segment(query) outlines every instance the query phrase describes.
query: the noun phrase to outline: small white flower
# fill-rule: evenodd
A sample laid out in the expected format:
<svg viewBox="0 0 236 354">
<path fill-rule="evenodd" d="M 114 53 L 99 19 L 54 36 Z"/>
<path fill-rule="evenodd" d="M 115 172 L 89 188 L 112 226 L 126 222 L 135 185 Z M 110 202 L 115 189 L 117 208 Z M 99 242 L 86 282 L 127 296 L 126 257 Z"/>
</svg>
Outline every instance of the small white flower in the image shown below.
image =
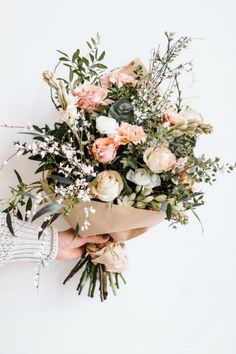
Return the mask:
<svg viewBox="0 0 236 354">
<path fill-rule="evenodd" d="M 113 118 L 104 116 L 100 116 L 96 118 L 96 128 L 101 134 L 105 134 L 110 135 L 115 134 L 115 133 L 119 126 L 118 122 Z"/>
<path fill-rule="evenodd" d="M 129 197 L 130 196 L 124 195 L 126 196 L 122 196 L 119 198 L 117 200 L 118 205 L 122 206 L 129 207 L 133 206 L 134 202 L 135 201 L 130 200 Z"/>
<path fill-rule="evenodd" d="M 130 169 L 127 173 L 126 176 L 127 180 L 128 180 L 136 184 L 136 185 L 145 186 L 145 188 L 149 188 L 151 189 L 160 185 L 161 183 L 160 176 L 157 174 L 147 170 L 143 168 L 139 168 L 134 171 Z"/>
</svg>

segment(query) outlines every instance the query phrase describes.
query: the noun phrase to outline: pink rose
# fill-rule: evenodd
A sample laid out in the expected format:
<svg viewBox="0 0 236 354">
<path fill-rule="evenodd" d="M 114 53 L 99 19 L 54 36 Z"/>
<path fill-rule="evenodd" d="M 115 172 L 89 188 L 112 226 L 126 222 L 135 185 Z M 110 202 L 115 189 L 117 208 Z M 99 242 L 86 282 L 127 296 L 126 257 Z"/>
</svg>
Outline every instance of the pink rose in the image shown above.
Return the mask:
<svg viewBox="0 0 236 354">
<path fill-rule="evenodd" d="M 132 143 L 135 145 L 139 143 L 144 142 L 146 139 L 146 135 L 142 127 L 135 125 L 130 124 L 125 122 L 122 122 L 122 123 L 118 129 L 117 132 L 116 139 L 120 145 L 124 145 L 131 142 Z"/>
<path fill-rule="evenodd" d="M 107 96 L 107 90 L 98 86 L 82 86 L 75 88 L 73 91 L 73 95 L 77 97 L 78 98 L 77 103 L 77 104 L 80 108 L 87 109 L 94 109 L 98 107 L 102 104 L 104 104 L 104 100 Z"/>
<path fill-rule="evenodd" d="M 101 80 L 102 85 L 110 87 L 112 84 L 116 84 L 119 88 L 123 86 L 125 84 L 133 84 L 135 83 L 135 79 L 131 76 L 127 74 L 120 72 L 111 72 L 107 74 L 102 76 L 100 80 Z"/>
<path fill-rule="evenodd" d="M 179 123 L 183 123 L 186 122 L 186 119 L 179 113 L 172 111 L 174 112 L 167 112 L 164 116 L 165 121 L 169 122 L 171 125 L 175 125 Z"/>
<path fill-rule="evenodd" d="M 119 146 L 114 140 L 115 139 L 111 137 L 107 137 L 105 138 L 100 138 L 96 139 L 94 143 L 91 146 L 91 151 L 93 155 L 96 160 L 102 163 L 106 163 L 110 162 L 115 159 L 117 150 Z"/>
</svg>

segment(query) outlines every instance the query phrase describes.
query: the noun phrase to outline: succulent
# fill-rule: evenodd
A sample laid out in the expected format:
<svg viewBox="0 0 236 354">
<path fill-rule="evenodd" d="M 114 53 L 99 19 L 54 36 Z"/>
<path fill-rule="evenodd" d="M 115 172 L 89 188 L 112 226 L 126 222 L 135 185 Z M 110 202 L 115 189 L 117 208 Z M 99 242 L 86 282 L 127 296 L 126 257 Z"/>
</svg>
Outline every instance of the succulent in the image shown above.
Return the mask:
<svg viewBox="0 0 236 354">
<path fill-rule="evenodd" d="M 120 122 L 122 121 L 129 122 L 132 120 L 133 116 L 133 108 L 129 100 L 125 98 L 122 98 L 115 102 L 110 108 L 108 112 L 108 116 L 113 118 Z"/>
</svg>

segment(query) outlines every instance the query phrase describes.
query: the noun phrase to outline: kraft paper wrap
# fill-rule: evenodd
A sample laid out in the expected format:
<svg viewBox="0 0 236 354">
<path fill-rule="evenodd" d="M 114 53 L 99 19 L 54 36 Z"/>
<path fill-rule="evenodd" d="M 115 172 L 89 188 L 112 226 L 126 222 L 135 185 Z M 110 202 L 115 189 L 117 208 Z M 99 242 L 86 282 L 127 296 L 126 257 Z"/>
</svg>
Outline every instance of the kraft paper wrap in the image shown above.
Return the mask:
<svg viewBox="0 0 236 354">
<path fill-rule="evenodd" d="M 83 225 L 85 220 L 85 214 L 84 207 L 88 208 L 92 206 L 96 211 L 95 214 L 89 213 L 89 219 L 90 225 L 87 230 L 80 230 L 80 237 L 109 234 L 112 239 L 112 241 L 104 245 L 96 245 L 90 244 L 86 246 L 86 249 L 91 256 L 94 263 L 100 263 L 105 265 L 107 270 L 113 272 L 122 272 L 126 269 L 128 265 L 124 242 L 143 234 L 148 230 L 162 222 L 165 218 L 165 213 L 163 212 L 153 211 L 121 206 L 115 204 L 111 206 L 106 203 L 95 201 L 88 202 L 81 202 L 74 207 L 69 215 L 64 217 L 65 219 L 72 228 L 75 228 L 76 224 Z M 50 195 L 50 199 L 54 202 L 56 201 L 56 197 L 52 195 L 47 182 L 42 181 L 42 186 L 47 195 Z M 68 205 L 67 201 L 63 201 L 63 205 Z"/>
<path fill-rule="evenodd" d="M 95 264 L 99 263 L 105 265 L 107 270 L 111 272 L 117 273 L 121 273 L 127 269 L 128 265 L 128 259 L 126 253 L 125 244 L 122 242 L 117 243 L 112 241 L 109 241 L 105 246 L 103 245 L 88 244 L 87 249 L 92 259 Z"/>
<path fill-rule="evenodd" d="M 151 228 L 157 225 L 164 220 L 166 214 L 162 212 L 139 209 L 132 207 L 119 206 L 114 204 L 111 206 L 107 203 L 96 201 L 91 201 L 89 202 L 81 202 L 74 207 L 68 216 L 64 216 L 65 219 L 72 228 L 75 228 L 76 224 L 83 225 L 85 220 L 85 212 L 84 208 L 92 207 L 96 210 L 95 214 L 89 213 L 89 221 L 91 225 L 85 230 L 80 229 L 80 236 L 85 237 L 89 236 L 109 234 L 115 242 L 121 242 L 129 240 L 142 234 Z M 47 182 L 43 181 L 41 183 L 46 194 L 50 195 L 50 199 L 55 202 L 56 198 L 52 195 Z M 63 201 L 63 205 L 68 205 L 67 201 Z"/>
</svg>

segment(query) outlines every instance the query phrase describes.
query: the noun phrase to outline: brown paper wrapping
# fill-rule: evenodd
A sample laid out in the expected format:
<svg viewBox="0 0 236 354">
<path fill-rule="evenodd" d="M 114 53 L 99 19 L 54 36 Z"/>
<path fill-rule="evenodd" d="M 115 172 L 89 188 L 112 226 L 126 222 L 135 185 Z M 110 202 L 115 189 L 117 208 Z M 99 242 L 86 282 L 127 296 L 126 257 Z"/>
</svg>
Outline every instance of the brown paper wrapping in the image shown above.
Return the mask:
<svg viewBox="0 0 236 354">
<path fill-rule="evenodd" d="M 86 246 L 87 251 L 91 256 L 94 263 L 100 263 L 105 265 L 107 270 L 110 271 L 119 273 L 124 271 L 128 265 L 124 242 L 140 235 L 141 235 L 151 228 L 156 226 L 164 220 L 165 216 L 164 212 L 153 211 L 121 206 L 115 204 L 111 206 L 106 203 L 95 201 L 89 202 L 81 202 L 74 207 L 69 215 L 64 217 L 71 227 L 75 228 L 76 224 L 83 225 L 85 220 L 85 212 L 84 207 L 88 208 L 92 206 L 96 211 L 95 214 L 89 212 L 89 219 L 90 225 L 87 230 L 80 229 L 80 236 L 83 237 L 97 235 L 109 234 L 113 240 L 104 245 L 95 245 L 91 244 Z M 50 199 L 54 202 L 56 201 L 56 197 L 52 195 L 47 182 L 42 181 L 42 186 L 47 195 L 50 195 Z M 68 205 L 67 201 L 64 201 L 63 205 Z"/>
<path fill-rule="evenodd" d="M 148 72 L 146 68 L 139 58 L 135 58 L 135 59 L 131 61 L 128 65 L 122 67 L 121 72 L 132 76 L 135 76 L 135 71 L 139 68 L 137 67 L 142 67 L 142 73 L 144 78 L 147 74 L 148 76 Z"/>
<path fill-rule="evenodd" d="M 109 241 L 107 244 L 103 245 L 89 244 L 86 248 L 91 257 L 93 261 L 93 263 L 97 264 L 98 263 L 103 264 L 106 266 L 106 270 L 112 272 L 117 273 L 121 273 L 125 271 L 127 269 L 128 265 L 128 257 L 127 259 L 125 244 L 122 242 L 116 243 L 118 242 Z"/>
<path fill-rule="evenodd" d="M 74 228 L 78 221 L 79 225 L 83 225 L 85 217 L 84 208 L 92 206 L 96 211 L 96 214 L 89 213 L 89 219 L 90 225 L 88 229 L 79 231 L 81 236 L 88 236 L 104 234 L 108 234 L 117 242 L 126 241 L 131 239 L 140 235 L 149 229 L 159 224 L 165 217 L 165 213 L 134 208 L 115 205 L 110 206 L 109 204 L 95 201 L 89 202 L 82 202 L 75 206 L 69 216 L 65 216 L 65 218 L 70 225 Z"/>
</svg>

